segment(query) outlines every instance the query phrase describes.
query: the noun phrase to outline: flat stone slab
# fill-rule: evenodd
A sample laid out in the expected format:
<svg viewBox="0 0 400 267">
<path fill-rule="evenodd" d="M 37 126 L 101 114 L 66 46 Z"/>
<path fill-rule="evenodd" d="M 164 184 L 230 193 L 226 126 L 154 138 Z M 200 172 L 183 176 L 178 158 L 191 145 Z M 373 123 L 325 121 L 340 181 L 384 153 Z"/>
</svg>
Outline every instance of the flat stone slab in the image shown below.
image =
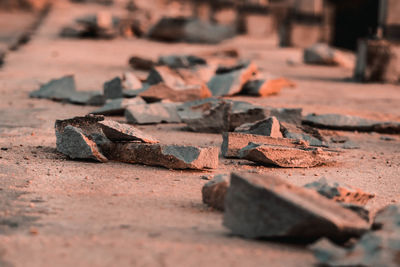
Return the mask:
<svg viewBox="0 0 400 267">
<path fill-rule="evenodd" d="M 108 116 L 115 115 L 123 115 L 127 107 L 133 105 L 146 104 L 146 102 L 140 97 L 133 97 L 135 98 L 130 98 L 128 99 L 124 98 L 120 98 L 109 100 L 108 100 L 104 106 L 92 112 L 91 113 L 91 114 L 104 115 L 110 115 Z"/>
<path fill-rule="evenodd" d="M 37 98 L 43 98 L 55 100 L 60 101 L 69 99 L 71 95 L 76 92 L 75 80 L 73 75 L 69 75 L 58 79 L 54 79 L 43 85 L 36 91 L 30 92 L 30 97 Z"/>
<path fill-rule="evenodd" d="M 320 179 L 311 183 L 307 184 L 303 187 L 315 190 L 322 195 L 330 199 L 332 199 L 338 202 L 348 203 L 361 205 L 365 205 L 371 199 L 375 197 L 375 194 L 372 194 L 364 192 L 361 189 L 352 187 L 352 186 L 344 184 L 331 180 L 329 180 L 324 177 Z"/>
<path fill-rule="evenodd" d="M 121 78 L 117 77 L 113 79 L 104 83 L 103 87 L 105 99 L 113 99 L 122 98 L 123 96 L 123 87 Z"/>
<path fill-rule="evenodd" d="M 151 136 L 132 126 L 133 125 L 119 123 L 115 121 L 107 120 L 97 122 L 100 124 L 100 125 L 106 137 L 112 141 L 138 141 L 144 143 L 159 143 L 159 141 Z"/>
<path fill-rule="evenodd" d="M 286 168 L 305 168 L 323 165 L 329 160 L 331 154 L 319 148 L 307 147 L 291 147 L 276 145 L 251 143 L 239 151 L 239 157 L 245 159 L 265 165 L 273 165 Z"/>
<path fill-rule="evenodd" d="M 177 112 L 177 108 L 178 104 L 176 103 L 169 103 L 157 102 L 157 103 L 137 105 L 132 105 L 127 107 L 125 112 L 125 116 L 128 123 L 139 124 L 150 124 L 163 123 L 161 122 L 168 123 L 177 123 L 182 122 Z"/>
<path fill-rule="evenodd" d="M 219 149 L 216 147 L 210 147 L 204 148 L 189 146 L 170 145 L 152 144 L 126 143 L 116 143 L 109 158 L 111 159 L 129 163 L 149 165 L 152 166 L 161 166 L 170 169 L 196 169 L 200 170 L 205 169 L 214 169 L 218 167 L 218 159 Z"/>
<path fill-rule="evenodd" d="M 229 186 L 230 180 L 230 176 L 227 174 L 219 174 L 221 175 L 216 175 L 213 179 L 205 184 L 202 188 L 202 197 L 203 203 L 204 203 L 217 210 L 223 211 L 224 209 L 224 202 L 226 194 L 226 192 Z"/>
<path fill-rule="evenodd" d="M 323 237 L 338 239 L 361 235 L 369 229 L 369 225 L 355 213 L 342 207 L 337 203 L 322 196 L 314 191 L 295 186 L 277 177 L 243 173 L 232 173 L 230 183 L 225 200 L 225 209 L 223 223 L 234 234 L 249 238 L 296 238 L 296 240 Z"/>
<path fill-rule="evenodd" d="M 307 147 L 308 143 L 304 141 L 297 140 L 284 138 L 276 138 L 268 136 L 264 136 L 251 134 L 231 132 L 224 132 L 223 135 L 223 141 L 221 147 L 222 155 L 227 158 L 239 158 L 240 156 L 239 151 L 250 143 L 260 143 L 279 146 L 292 147 L 294 148 L 299 146 L 303 147 Z"/>
<path fill-rule="evenodd" d="M 323 114 L 319 115 L 313 114 L 309 114 L 303 119 L 303 123 L 309 125 L 320 128 L 324 128 L 329 129 L 350 131 L 371 132 L 373 131 L 383 133 L 400 133 L 400 122 L 384 122 L 371 120 L 355 116 L 336 114 Z"/>
<path fill-rule="evenodd" d="M 253 63 L 249 62 L 242 65 L 229 71 L 224 71 L 215 75 L 211 79 L 207 84 L 213 96 L 228 96 L 232 95 L 237 94 L 241 91 L 243 87 L 254 75 L 258 71 L 257 66 Z"/>
<path fill-rule="evenodd" d="M 307 141 L 311 146 L 314 146 L 327 147 L 328 145 L 321 134 L 320 134 L 318 130 L 309 126 L 305 125 L 294 124 L 290 123 L 282 122 L 280 124 L 280 129 L 283 135 L 283 137 L 288 138 Z"/>
<path fill-rule="evenodd" d="M 236 130 L 233 131 L 238 132 L 252 134 L 258 135 L 269 136 L 277 138 L 283 138 L 282 134 L 280 130 L 280 124 L 276 117 L 271 117 L 266 119 L 254 122 L 255 123 L 246 123 L 234 129 Z"/>
<path fill-rule="evenodd" d="M 75 104 L 84 105 L 100 106 L 105 104 L 106 100 L 102 92 L 90 91 L 76 91 L 72 93 L 71 94 L 68 99 L 68 102 Z"/>
</svg>

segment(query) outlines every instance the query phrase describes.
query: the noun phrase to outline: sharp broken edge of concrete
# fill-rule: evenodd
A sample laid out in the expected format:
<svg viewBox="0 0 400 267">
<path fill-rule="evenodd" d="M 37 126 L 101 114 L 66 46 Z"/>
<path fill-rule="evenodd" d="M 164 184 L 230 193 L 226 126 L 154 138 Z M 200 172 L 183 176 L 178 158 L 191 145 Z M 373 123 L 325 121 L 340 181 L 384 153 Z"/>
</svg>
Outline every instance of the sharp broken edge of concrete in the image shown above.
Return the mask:
<svg viewBox="0 0 400 267">
<path fill-rule="evenodd" d="M 218 168 L 218 147 L 207 147 L 205 148 L 190 146 L 168 145 L 158 144 L 159 141 L 128 124 L 122 124 L 115 121 L 105 120 L 103 116 L 89 115 L 85 117 L 77 117 L 65 120 L 57 120 L 55 124 L 55 128 L 57 140 L 57 150 L 73 159 L 90 159 L 105 163 L 107 159 L 131 163 L 135 163 L 154 166 L 160 166 L 172 169 L 197 169 L 197 170 Z"/>
</svg>

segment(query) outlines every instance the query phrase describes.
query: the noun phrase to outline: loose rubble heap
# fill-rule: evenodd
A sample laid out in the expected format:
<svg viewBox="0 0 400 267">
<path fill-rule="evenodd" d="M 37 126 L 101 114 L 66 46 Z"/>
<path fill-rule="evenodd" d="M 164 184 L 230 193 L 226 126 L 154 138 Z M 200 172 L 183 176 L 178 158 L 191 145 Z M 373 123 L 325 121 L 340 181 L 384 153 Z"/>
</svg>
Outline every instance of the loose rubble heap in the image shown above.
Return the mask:
<svg viewBox="0 0 400 267">
<path fill-rule="evenodd" d="M 100 162 L 105 162 L 108 160 L 112 160 L 156 166 L 162 166 L 171 169 L 209 169 L 218 167 L 218 156 L 219 150 L 215 147 L 202 148 L 198 147 L 160 144 L 157 140 L 139 130 L 131 125 L 123 124 L 113 121 L 106 121 L 103 116 L 98 116 L 90 115 L 85 117 L 76 117 L 72 119 L 56 121 L 55 126 L 57 141 L 57 150 L 62 153 L 73 159 L 88 159 Z"/>
</svg>

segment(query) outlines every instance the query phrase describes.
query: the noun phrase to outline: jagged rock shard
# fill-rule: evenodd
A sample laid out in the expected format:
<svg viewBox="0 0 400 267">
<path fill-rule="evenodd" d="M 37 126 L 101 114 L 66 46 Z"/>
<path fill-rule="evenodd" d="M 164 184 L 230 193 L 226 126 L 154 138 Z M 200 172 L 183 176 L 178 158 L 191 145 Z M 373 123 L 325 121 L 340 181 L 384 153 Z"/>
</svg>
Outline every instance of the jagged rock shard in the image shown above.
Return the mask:
<svg viewBox="0 0 400 267">
<path fill-rule="evenodd" d="M 232 95 L 237 94 L 242 90 L 243 85 L 251 79 L 257 71 L 257 67 L 254 63 L 248 62 L 231 69 L 217 72 L 217 74 L 211 78 L 212 79 L 208 82 L 208 86 L 213 96 L 228 96 Z"/>
<path fill-rule="evenodd" d="M 73 159 L 92 159 L 101 162 L 107 162 L 107 159 L 99 150 L 96 143 L 85 136 L 81 129 L 68 125 L 60 132 L 56 131 L 57 143 L 57 150 Z"/>
<path fill-rule="evenodd" d="M 157 103 L 138 105 L 129 106 L 126 108 L 125 115 L 128 123 L 139 124 L 146 124 L 163 123 L 161 122 L 170 123 L 177 123 L 182 122 L 178 115 L 177 110 L 177 104 L 173 103 L 169 103 L 157 102 Z"/>
<path fill-rule="evenodd" d="M 110 159 L 116 160 L 129 163 L 135 163 L 153 166 L 161 166 L 170 169 L 214 169 L 218 167 L 218 155 L 219 151 L 217 147 L 212 147 L 204 148 L 189 146 L 168 145 L 152 144 L 126 143 L 116 143 L 112 152 Z"/>
<path fill-rule="evenodd" d="M 37 98 L 44 98 L 56 100 L 60 101 L 69 99 L 70 96 L 76 92 L 75 82 L 73 74 L 68 76 L 65 76 L 61 78 L 52 80 L 40 87 L 40 89 L 36 91 L 30 92 L 30 97 Z"/>
<path fill-rule="evenodd" d="M 154 61 L 150 59 L 144 58 L 137 56 L 133 56 L 129 59 L 129 63 L 132 68 L 142 70 L 149 71 L 157 65 Z"/>
<path fill-rule="evenodd" d="M 107 138 L 113 141 L 138 141 L 144 143 L 158 143 L 159 141 L 147 134 L 132 126 L 132 125 L 117 123 L 119 122 L 108 120 L 98 122 Z"/>
<path fill-rule="evenodd" d="M 284 138 L 277 138 L 266 136 L 232 132 L 224 132 L 223 135 L 223 141 L 221 147 L 222 155 L 227 158 L 239 158 L 239 151 L 243 148 L 247 146 L 250 142 L 281 146 L 292 147 L 296 147 L 300 146 L 303 147 L 307 147 L 308 143 L 304 141 L 297 140 Z"/>
<path fill-rule="evenodd" d="M 376 195 L 364 192 L 360 189 L 333 181 L 329 181 L 324 177 L 317 181 L 307 184 L 304 187 L 315 190 L 322 195 L 330 199 L 332 199 L 338 202 L 342 202 L 355 204 L 364 205 L 372 198 Z"/>
<path fill-rule="evenodd" d="M 303 123 L 316 127 L 321 128 L 331 129 L 338 130 L 355 131 L 368 132 L 373 131 L 383 133 L 400 133 L 400 122 L 385 122 L 370 120 L 364 118 L 353 116 L 337 114 L 325 114 L 319 115 L 313 114 L 309 114 L 303 119 Z"/>
<path fill-rule="evenodd" d="M 283 134 L 284 137 L 294 139 L 307 141 L 312 146 L 320 146 L 327 147 L 327 145 L 324 140 L 324 139 L 317 129 L 304 125 L 298 125 L 290 123 L 281 122 L 280 125 L 280 129 Z"/>
<path fill-rule="evenodd" d="M 125 110 L 128 106 L 135 105 L 146 104 L 146 102 L 140 97 L 136 97 L 134 98 L 127 99 L 123 98 L 120 98 L 109 100 L 107 102 L 104 106 L 92 112 L 91 113 L 91 114 L 104 115 L 123 115 L 125 111 Z"/>
<path fill-rule="evenodd" d="M 171 68 L 189 68 L 193 67 L 197 65 L 206 65 L 207 63 L 208 62 L 204 59 L 200 57 L 193 55 L 167 55 L 165 56 L 160 56 L 158 60 L 158 64 L 161 65 L 165 65 Z"/>
<path fill-rule="evenodd" d="M 241 94 L 247 95 L 258 96 L 264 97 L 277 94 L 281 91 L 282 88 L 287 87 L 295 87 L 295 84 L 289 80 L 284 78 L 272 78 L 268 79 L 263 79 L 251 80 L 244 84 L 244 85 L 242 89 Z"/>
<path fill-rule="evenodd" d="M 359 236 L 369 229 L 369 225 L 356 214 L 342 207 L 337 203 L 322 196 L 314 191 L 292 185 L 281 179 L 273 176 L 264 176 L 252 174 L 231 173 L 231 181 L 225 200 L 225 211 L 223 224 L 235 234 L 249 238 L 298 238 L 317 238 L 322 236 L 337 239 L 346 238 L 352 236 Z"/>
<path fill-rule="evenodd" d="M 239 157 L 245 159 L 258 163 L 266 165 L 273 165 L 286 168 L 304 168 L 313 167 L 325 164 L 329 158 L 330 153 L 326 152 L 319 148 L 305 147 L 290 147 L 277 145 L 263 144 L 250 143 L 249 145 L 243 148 L 239 152 Z"/>
<path fill-rule="evenodd" d="M 226 192 L 229 186 L 229 175 L 225 174 L 221 174 L 216 176 L 210 181 L 205 184 L 202 189 L 202 198 L 204 203 L 210 206 L 215 209 L 223 211 L 224 209 L 224 202 L 226 194 Z"/>
<path fill-rule="evenodd" d="M 121 78 L 117 77 L 103 84 L 105 85 L 103 87 L 104 91 L 104 95 L 106 98 L 107 99 L 111 99 L 122 98 L 123 96 L 123 89 L 122 82 Z"/>
<path fill-rule="evenodd" d="M 104 104 L 105 103 L 105 99 L 104 95 L 100 92 L 88 91 L 76 91 L 72 93 L 68 99 L 68 102 L 75 104 L 86 105 L 100 106 Z"/>
<path fill-rule="evenodd" d="M 252 134 L 258 135 L 269 136 L 277 138 L 283 138 L 282 134 L 280 130 L 280 124 L 276 117 L 271 117 L 266 119 L 254 122 L 255 123 L 247 123 L 243 124 L 235 129 L 235 132 L 238 132 Z"/>
</svg>

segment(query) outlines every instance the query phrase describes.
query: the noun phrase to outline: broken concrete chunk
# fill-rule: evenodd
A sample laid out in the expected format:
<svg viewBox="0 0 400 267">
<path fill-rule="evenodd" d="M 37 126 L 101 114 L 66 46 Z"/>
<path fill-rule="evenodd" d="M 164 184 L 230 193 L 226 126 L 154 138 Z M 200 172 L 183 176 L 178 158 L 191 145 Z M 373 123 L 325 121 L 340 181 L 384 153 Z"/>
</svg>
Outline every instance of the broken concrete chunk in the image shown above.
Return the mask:
<svg viewBox="0 0 400 267">
<path fill-rule="evenodd" d="M 280 125 L 280 129 L 284 137 L 294 139 L 307 141 L 312 146 L 317 146 L 326 147 L 328 146 L 319 131 L 311 127 L 304 125 L 298 125 L 290 123 L 281 122 Z"/>
<path fill-rule="evenodd" d="M 182 122 L 177 112 L 177 103 L 169 103 L 157 102 L 157 103 L 137 105 L 131 105 L 126 108 L 125 115 L 128 123 L 139 124 L 146 124 L 163 123 L 161 122 L 170 123 L 177 123 Z"/>
<path fill-rule="evenodd" d="M 65 76 L 61 78 L 52 80 L 49 82 L 40 87 L 40 89 L 36 91 L 34 91 L 30 93 L 30 97 L 37 98 L 44 98 L 56 100 L 61 101 L 59 100 L 64 100 L 69 99 L 69 98 L 76 90 L 74 76 L 72 75 L 68 75 L 70 76 Z"/>
<path fill-rule="evenodd" d="M 96 143 L 85 136 L 81 129 L 68 125 L 60 132 L 56 130 L 57 143 L 57 150 L 73 159 L 92 159 L 101 162 L 106 162 L 107 159 L 99 150 Z"/>
<path fill-rule="evenodd" d="M 289 87 L 294 87 L 295 85 L 294 83 L 289 80 L 285 78 L 275 78 L 271 77 L 270 79 L 261 79 L 251 80 L 244 84 L 242 89 L 241 94 L 247 95 L 258 96 L 264 97 L 277 94 L 281 91 L 282 88 Z"/>
<path fill-rule="evenodd" d="M 337 182 L 329 180 L 329 181 L 324 177 L 317 181 L 307 184 L 304 187 L 315 190 L 322 195 L 330 199 L 332 199 L 338 202 L 350 203 L 354 204 L 365 205 L 369 200 L 376 195 L 364 192 L 360 189 L 347 185 Z"/>
<path fill-rule="evenodd" d="M 224 202 L 226 194 L 226 192 L 229 186 L 229 175 L 225 174 L 221 174 L 216 176 L 210 181 L 205 184 L 202 189 L 202 195 L 203 203 L 204 203 L 210 206 L 215 209 L 223 211 L 224 209 Z"/>
<path fill-rule="evenodd" d="M 262 144 L 250 143 L 249 145 L 243 148 L 239 152 L 239 157 L 258 163 L 266 165 L 275 165 L 280 167 L 289 168 L 304 168 L 313 167 L 325 164 L 329 158 L 329 153 L 324 151 L 320 148 L 304 147 L 289 147 L 276 145 Z"/>
<path fill-rule="evenodd" d="M 238 133 L 234 132 L 232 133 L 224 132 L 223 135 L 223 141 L 221 147 L 222 155 L 227 158 L 239 158 L 239 151 L 250 143 L 260 143 L 272 145 L 291 147 L 307 147 L 308 143 L 304 141 L 297 140 L 284 138 L 273 138 L 275 137 L 257 135 L 242 133 Z"/>
<path fill-rule="evenodd" d="M 72 93 L 68 99 L 68 102 L 75 104 L 85 105 L 100 106 L 104 104 L 106 100 L 105 99 L 104 95 L 100 92 L 88 91 L 76 91 Z"/>
<path fill-rule="evenodd" d="M 234 129 L 235 132 L 239 132 L 251 134 L 269 136 L 277 138 L 283 138 L 282 134 L 280 130 L 280 126 L 279 121 L 275 118 L 277 117 L 272 117 L 252 123 L 246 123 Z"/>
<path fill-rule="evenodd" d="M 309 114 L 303 119 L 303 123 L 316 127 L 321 128 L 331 129 L 338 130 L 355 131 L 368 132 L 373 131 L 383 133 L 400 133 L 400 122 L 384 122 L 372 120 L 354 116 L 337 114 L 323 114 L 319 115 L 313 114 Z"/>
<path fill-rule="evenodd" d="M 249 62 L 244 64 L 240 65 L 240 68 L 236 67 L 231 69 L 222 71 L 223 70 L 217 70 L 217 74 L 211 78 L 207 85 L 211 91 L 213 96 L 228 96 L 232 95 L 237 94 L 242 90 L 243 85 L 249 81 L 254 75 L 258 71 L 257 66 L 253 63 Z"/>
<path fill-rule="evenodd" d="M 133 56 L 129 59 L 129 63 L 131 67 L 135 69 L 149 71 L 157 65 L 157 63 L 150 59 L 145 58 L 137 56 Z"/>
<path fill-rule="evenodd" d="M 157 143 L 160 142 L 156 139 L 134 127 L 132 125 L 117 123 L 119 122 L 108 120 L 98 122 L 107 138 L 113 141 L 138 141 L 144 143 Z"/>
<path fill-rule="evenodd" d="M 123 98 L 119 98 L 110 100 L 108 100 L 104 106 L 92 112 L 91 113 L 91 114 L 104 115 L 123 115 L 127 107 L 133 105 L 146 104 L 146 102 L 140 97 L 136 97 L 134 98 L 127 99 Z"/>
<path fill-rule="evenodd" d="M 122 79 L 123 87 L 126 90 L 135 90 L 142 88 L 143 86 L 142 82 L 139 79 L 136 75 L 131 72 L 125 72 Z"/>
<path fill-rule="evenodd" d="M 105 95 L 106 99 L 111 99 L 122 98 L 123 96 L 123 91 L 122 82 L 121 78 L 117 77 L 105 83 L 104 83 L 103 87 L 104 93 L 104 97 Z"/>
<path fill-rule="evenodd" d="M 339 239 L 362 235 L 369 228 L 368 224 L 356 214 L 342 207 L 337 203 L 324 197 L 313 191 L 292 185 L 277 177 L 239 173 L 232 173 L 230 183 L 225 200 L 225 211 L 223 224 L 235 234 L 249 238 L 300 238 L 309 239 L 323 237 Z"/>
<path fill-rule="evenodd" d="M 160 56 L 158 60 L 158 64 L 161 65 L 165 65 L 171 68 L 189 68 L 193 67 L 197 65 L 203 65 L 208 64 L 206 60 L 200 57 L 193 55 L 168 55 L 166 56 Z"/>
<path fill-rule="evenodd" d="M 153 166 L 160 166 L 171 169 L 213 169 L 218 167 L 218 157 L 219 151 L 217 147 L 210 147 L 204 148 L 189 146 L 168 145 L 152 144 L 124 143 L 116 143 L 111 155 L 108 157 L 111 159 L 129 163 L 136 163 Z"/>
</svg>

